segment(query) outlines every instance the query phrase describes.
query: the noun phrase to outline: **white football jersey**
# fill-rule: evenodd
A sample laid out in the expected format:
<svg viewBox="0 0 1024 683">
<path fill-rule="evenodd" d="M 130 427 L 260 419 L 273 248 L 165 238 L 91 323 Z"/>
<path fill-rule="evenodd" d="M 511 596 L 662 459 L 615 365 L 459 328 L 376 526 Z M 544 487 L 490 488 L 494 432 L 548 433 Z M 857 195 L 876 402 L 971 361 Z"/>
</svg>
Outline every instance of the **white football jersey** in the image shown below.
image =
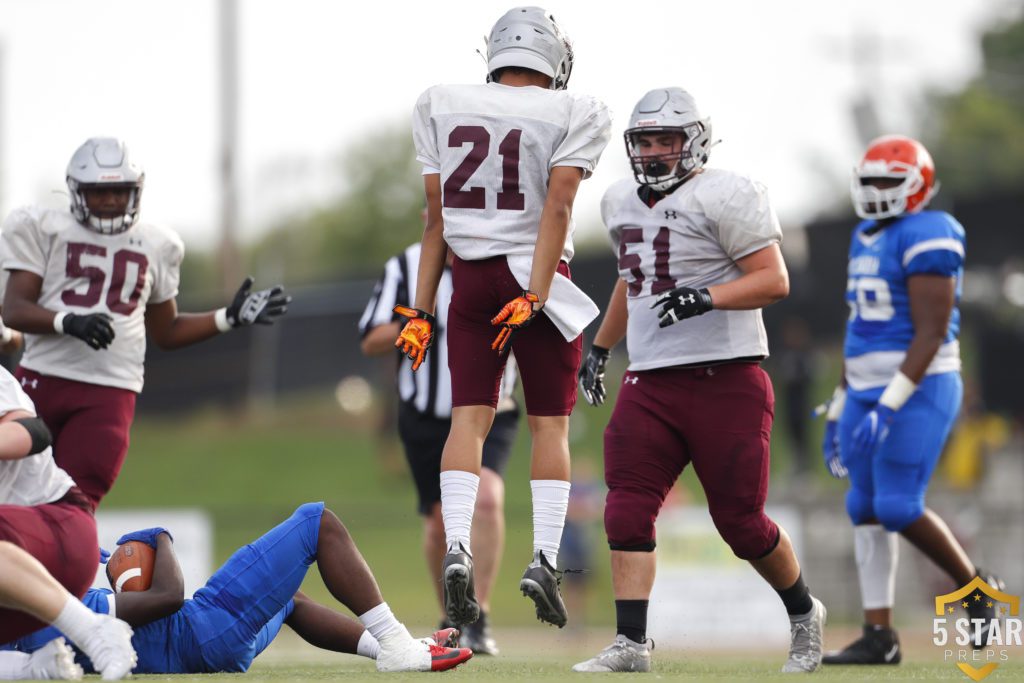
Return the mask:
<svg viewBox="0 0 1024 683">
<path fill-rule="evenodd" d="M 591 97 L 530 86 L 516 87 L 492 83 L 472 85 L 436 85 L 422 94 L 415 108 L 413 126 L 417 159 L 424 165 L 424 173 L 440 173 L 443 192 L 444 238 L 453 251 L 463 260 L 477 260 L 502 255 L 533 254 L 551 168 L 558 166 L 580 167 L 588 178 L 610 138 L 610 117 L 606 105 Z M 562 257 L 567 261 L 573 256 L 572 234 L 574 227 L 571 221 Z"/>
<path fill-rule="evenodd" d="M 59 500 L 75 484 L 70 476 L 55 464 L 50 447 L 39 453 L 17 460 L 0 460 L 0 504 L 30 506 L 43 504 Z M 13 376 L 5 368 L 0 368 L 0 417 L 18 409 L 36 414 L 34 404 Z"/>
<path fill-rule="evenodd" d="M 144 320 L 146 305 L 168 301 L 177 295 L 184 248 L 182 241 L 174 231 L 141 222 L 121 234 L 101 235 L 83 226 L 68 212 L 31 207 L 14 210 L 5 221 L 0 236 L 0 266 L 5 270 L 25 270 L 41 276 L 43 281 L 38 304 L 47 309 L 78 314 L 106 313 L 112 317 L 115 339 L 106 350 L 93 350 L 79 339 L 69 335 L 47 334 L 25 334 L 26 346 L 21 365 L 40 373 L 93 384 L 123 388 L 138 392 L 142 389 L 146 336 Z"/>
<path fill-rule="evenodd" d="M 748 357 L 764 357 L 769 353 L 760 309 L 737 311 L 714 310 L 660 329 L 657 309 L 650 308 L 657 295 L 680 286 L 700 288 L 735 280 L 743 274 L 735 261 L 781 241 L 781 228 L 762 185 L 742 175 L 718 169 L 706 169 L 650 208 L 638 195 L 638 184 L 630 178 L 610 186 L 601 202 L 602 216 L 618 258 L 619 275 L 627 284 L 628 321 L 627 344 L 631 371 Z"/>
</svg>

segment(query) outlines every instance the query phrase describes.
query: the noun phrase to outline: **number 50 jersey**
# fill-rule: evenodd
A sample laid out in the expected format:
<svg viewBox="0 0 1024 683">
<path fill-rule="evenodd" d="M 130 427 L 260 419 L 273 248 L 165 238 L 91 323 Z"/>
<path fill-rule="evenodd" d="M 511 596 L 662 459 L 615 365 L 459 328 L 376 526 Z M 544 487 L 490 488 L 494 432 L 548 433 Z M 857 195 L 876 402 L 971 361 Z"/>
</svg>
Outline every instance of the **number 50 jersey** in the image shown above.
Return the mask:
<svg viewBox="0 0 1024 683">
<path fill-rule="evenodd" d="M 177 296 L 184 246 L 179 236 L 171 230 L 140 222 L 121 234 L 101 235 L 82 226 L 69 212 L 29 207 L 14 210 L 4 222 L 0 236 L 0 265 L 5 271 L 20 270 L 31 272 L 43 278 L 38 305 L 51 310 L 76 314 L 105 313 L 111 316 L 116 337 L 106 350 L 93 350 L 74 336 L 51 334 L 25 334 L 26 347 L 21 365 L 40 373 L 93 384 L 117 387 L 139 392 L 143 385 L 143 365 L 146 347 L 145 310 L 149 303 L 162 303 Z"/>
<path fill-rule="evenodd" d="M 455 254 L 464 260 L 477 260 L 503 255 L 533 255 L 551 168 L 558 166 L 580 167 L 588 178 L 610 138 L 610 118 L 606 106 L 592 97 L 534 87 L 516 87 L 490 83 L 473 85 L 438 85 L 423 92 L 416 105 L 413 124 L 417 160 L 424 165 L 424 174 L 440 173 L 443 193 L 444 238 Z M 573 255 L 572 222 L 563 251 L 563 259 L 569 261 Z"/>
<path fill-rule="evenodd" d="M 926 371 L 928 375 L 961 370 L 958 337 L 960 315 L 956 303 L 960 299 L 965 245 L 965 230 L 951 215 L 940 211 L 925 211 L 905 216 L 881 228 L 875 220 L 862 221 L 853 232 L 849 254 L 846 300 L 850 308 L 844 349 L 846 378 L 850 388 L 855 391 L 878 389 L 888 384 L 901 365 L 914 335 L 907 281 L 910 276 L 926 274 L 955 278 L 955 301 L 944 342 Z"/>
</svg>

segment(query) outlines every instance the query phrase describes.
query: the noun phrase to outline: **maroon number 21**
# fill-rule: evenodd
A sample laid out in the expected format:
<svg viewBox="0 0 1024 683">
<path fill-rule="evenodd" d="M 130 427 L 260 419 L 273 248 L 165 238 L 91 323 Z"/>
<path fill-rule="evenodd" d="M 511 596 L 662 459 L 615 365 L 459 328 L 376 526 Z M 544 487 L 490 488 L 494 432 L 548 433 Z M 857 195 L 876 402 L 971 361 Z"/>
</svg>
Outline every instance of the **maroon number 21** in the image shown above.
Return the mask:
<svg viewBox="0 0 1024 683">
<path fill-rule="evenodd" d="M 458 148 L 472 143 L 470 151 L 460 164 L 445 181 L 443 187 L 443 206 L 451 208 L 486 209 L 485 188 L 477 185 L 463 190 L 466 183 L 487 158 L 490 150 L 490 134 L 483 126 L 457 126 L 450 133 L 447 144 L 451 148 Z M 525 210 L 525 198 L 519 187 L 519 169 L 521 129 L 512 129 L 504 137 L 498 147 L 498 155 L 502 157 L 502 188 L 497 194 L 497 209 L 520 211 Z"/>
</svg>

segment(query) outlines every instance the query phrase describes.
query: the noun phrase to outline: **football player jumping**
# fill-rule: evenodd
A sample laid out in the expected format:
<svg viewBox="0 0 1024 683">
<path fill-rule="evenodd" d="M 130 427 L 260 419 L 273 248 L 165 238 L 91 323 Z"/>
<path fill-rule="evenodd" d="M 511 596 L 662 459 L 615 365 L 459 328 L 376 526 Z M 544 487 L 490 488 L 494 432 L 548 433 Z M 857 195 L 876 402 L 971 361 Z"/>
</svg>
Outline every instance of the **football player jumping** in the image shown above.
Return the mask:
<svg viewBox="0 0 1024 683">
<path fill-rule="evenodd" d="M 442 509 L 448 551 L 442 569 L 447 617 L 457 625 L 473 623 L 480 613 L 474 590 L 470 533 L 481 465 L 481 446 L 494 420 L 502 371 L 509 349 L 513 350 L 521 373 L 532 446 L 531 480 L 534 516 L 534 555 L 522 578 L 519 588 L 535 602 L 538 619 L 562 627 L 568 619 L 558 588 L 557 556 L 569 497 L 568 417 L 575 403 L 575 377 L 581 357 L 583 328 L 597 315 L 597 306 L 571 282 L 568 263 L 573 254 L 571 209 L 580 182 L 592 173 L 609 138 L 610 119 L 606 107 L 595 99 L 565 91 L 574 62 L 570 43 L 551 16 L 538 7 L 515 7 L 495 23 L 487 43 L 487 84 L 431 87 L 419 99 L 414 112 L 414 137 L 418 160 L 423 164 L 428 215 L 423 237 L 414 308 L 397 307 L 409 319 L 396 344 L 419 364 L 431 345 L 436 294 L 448 247 L 454 252 L 452 297 L 448 317 L 448 354 L 452 388 L 452 426 L 444 448 L 440 473 Z"/>
<path fill-rule="evenodd" d="M 228 307 L 206 313 L 184 314 L 178 312 L 176 298 L 184 249 L 181 239 L 171 230 L 138 220 L 145 173 L 131 158 L 123 141 L 112 138 L 91 138 L 74 153 L 66 171 L 71 203 L 68 211 L 59 211 L 30 207 L 15 209 L 4 221 L 0 238 L 1 267 L 10 273 L 3 304 L 4 323 L 26 334 L 25 353 L 16 374 L 53 433 L 56 463 L 67 471 L 96 506 L 113 485 L 126 455 L 136 399 L 143 386 L 143 369 L 147 333 L 161 349 L 185 347 L 240 326 L 272 322 L 286 311 L 289 300 L 280 287 L 251 292 L 252 280 L 247 278 Z"/>
<path fill-rule="evenodd" d="M 891 626 L 899 532 L 962 587 L 978 575 L 999 591 L 1003 582 L 975 566 L 943 521 L 923 503 L 928 483 L 960 407 L 962 392 L 958 336 L 960 320 L 958 307 L 965 252 L 965 230 L 949 213 L 924 210 L 938 188 L 933 161 L 924 146 L 910 138 L 892 135 L 873 140 L 854 172 L 851 190 L 854 209 L 863 221 L 854 228 L 849 253 L 846 300 L 851 312 L 846 329 L 843 378 L 830 403 L 823 450 L 826 465 L 834 477 L 850 477 L 845 507 L 854 526 L 855 550 L 865 621 L 863 636 L 843 650 L 825 656 L 826 664 L 897 664 L 902 659 L 897 635 Z M 992 619 L 992 607 L 970 603 L 971 618 Z"/>
<path fill-rule="evenodd" d="M 748 561 L 779 594 L 790 617 L 791 647 L 784 671 L 810 672 L 820 665 L 825 607 L 808 592 L 788 534 L 765 514 L 774 398 L 770 380 L 759 364 L 769 354 L 760 309 L 788 295 L 788 273 L 780 252 L 781 230 L 763 185 L 739 174 L 704 167 L 712 145 L 710 120 L 700 115 L 692 95 L 677 87 L 649 91 L 634 108 L 624 140 L 636 180 L 623 180 L 609 188 L 602 202 L 602 216 L 618 254 L 619 278 L 579 379 L 587 402 L 599 405 L 605 398 L 603 379 L 609 350 L 626 336 L 630 363 L 605 433 L 606 531 L 610 547 L 617 623 L 616 641 L 593 658 L 572 667 L 581 672 L 650 671 L 650 656 L 646 636 L 647 606 L 655 575 L 655 521 L 665 498 L 684 468 L 691 463 L 707 496 L 709 511 L 718 531 L 737 556 Z"/>
<path fill-rule="evenodd" d="M 184 599 L 184 584 L 169 532 L 159 527 L 128 533 L 117 542 L 140 541 L 156 549 L 152 582 L 148 590 L 115 594 L 105 589 L 89 589 L 82 601 L 96 613 L 115 615 L 134 627 L 133 643 L 139 659 L 134 673 L 189 673 L 244 672 L 287 623 L 307 642 L 324 649 L 375 658 L 378 671 L 439 671 L 451 669 L 473 657 L 470 649 L 445 646 L 457 640 L 458 630 L 444 628 L 429 639 L 415 640 L 384 601 L 372 573 L 342 522 L 321 503 L 300 505 L 288 519 L 234 553 L 191 599 Z M 357 622 L 309 599 L 298 590 L 313 561 L 332 596 L 360 616 Z M 62 635 L 53 629 L 45 629 L 10 644 L 16 650 L 31 653 Z M 86 660 L 87 671 L 94 667 Z"/>
</svg>

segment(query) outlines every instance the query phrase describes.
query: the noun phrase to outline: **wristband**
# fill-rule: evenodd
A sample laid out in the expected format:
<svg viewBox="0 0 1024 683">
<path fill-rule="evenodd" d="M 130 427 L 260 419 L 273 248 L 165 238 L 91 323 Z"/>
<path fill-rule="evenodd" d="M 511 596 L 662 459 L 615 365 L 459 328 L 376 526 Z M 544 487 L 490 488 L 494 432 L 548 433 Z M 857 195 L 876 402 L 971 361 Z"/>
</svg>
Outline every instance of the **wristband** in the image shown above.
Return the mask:
<svg viewBox="0 0 1024 683">
<path fill-rule="evenodd" d="M 63 325 L 65 317 L 68 315 L 66 312 L 59 312 L 55 314 L 53 321 L 53 326 L 56 333 L 61 334 L 65 333 L 64 325 Z"/>
<path fill-rule="evenodd" d="M 214 322 L 217 329 L 220 333 L 225 333 L 231 330 L 232 326 L 227 318 L 227 308 L 220 308 L 214 312 Z"/>
<path fill-rule="evenodd" d="M 901 372 L 897 372 L 884 391 L 879 400 L 879 404 L 890 408 L 895 411 L 899 410 L 913 394 L 918 386 Z"/>
<path fill-rule="evenodd" d="M 847 393 L 845 388 L 841 385 L 836 387 L 829 403 L 825 418 L 829 421 L 835 421 L 839 419 L 844 409 Z"/>
</svg>

